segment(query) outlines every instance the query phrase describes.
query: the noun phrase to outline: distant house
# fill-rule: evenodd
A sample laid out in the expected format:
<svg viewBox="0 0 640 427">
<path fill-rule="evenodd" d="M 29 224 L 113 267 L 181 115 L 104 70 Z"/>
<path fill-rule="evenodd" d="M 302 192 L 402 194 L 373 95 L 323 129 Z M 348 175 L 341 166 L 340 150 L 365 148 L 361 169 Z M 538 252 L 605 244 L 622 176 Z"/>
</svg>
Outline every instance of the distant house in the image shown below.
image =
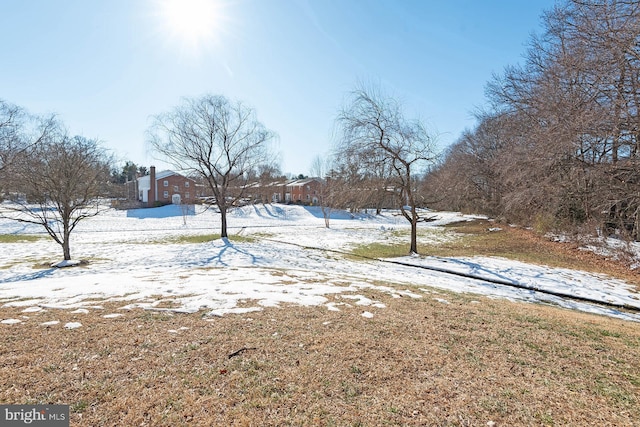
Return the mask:
<svg viewBox="0 0 640 427">
<path fill-rule="evenodd" d="M 287 182 L 284 186 L 283 202 L 288 203 L 292 203 L 310 205 L 316 205 L 320 203 L 321 195 L 321 188 L 324 183 L 320 178 L 308 178 L 304 179 L 299 179 Z"/>
<path fill-rule="evenodd" d="M 277 203 L 283 201 L 284 193 L 284 189 L 287 181 L 283 179 L 269 179 L 252 182 L 246 185 L 244 189 L 244 196 L 253 203 Z"/>
<path fill-rule="evenodd" d="M 138 200 L 148 207 L 169 204 L 193 204 L 196 197 L 196 182 L 192 179 L 169 170 L 161 171 L 157 173 L 154 166 L 150 166 L 149 175 L 137 178 L 138 196 Z"/>
</svg>

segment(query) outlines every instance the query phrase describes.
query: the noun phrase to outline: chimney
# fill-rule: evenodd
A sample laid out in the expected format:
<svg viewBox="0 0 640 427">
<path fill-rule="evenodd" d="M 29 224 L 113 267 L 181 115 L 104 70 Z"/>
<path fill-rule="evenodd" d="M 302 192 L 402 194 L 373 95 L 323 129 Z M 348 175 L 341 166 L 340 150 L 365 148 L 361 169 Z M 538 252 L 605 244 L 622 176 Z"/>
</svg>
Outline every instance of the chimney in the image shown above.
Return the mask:
<svg viewBox="0 0 640 427">
<path fill-rule="evenodd" d="M 148 206 L 153 207 L 157 199 L 157 194 L 156 175 L 155 166 L 150 166 L 149 173 L 149 177 L 150 187 L 148 195 Z"/>
</svg>

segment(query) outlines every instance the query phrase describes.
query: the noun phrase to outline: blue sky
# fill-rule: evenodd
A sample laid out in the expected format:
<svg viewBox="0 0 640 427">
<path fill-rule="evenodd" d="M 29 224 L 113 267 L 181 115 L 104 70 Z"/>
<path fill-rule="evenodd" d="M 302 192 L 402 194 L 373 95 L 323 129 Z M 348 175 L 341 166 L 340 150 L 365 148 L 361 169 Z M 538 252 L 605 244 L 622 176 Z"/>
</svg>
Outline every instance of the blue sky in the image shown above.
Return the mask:
<svg viewBox="0 0 640 427">
<path fill-rule="evenodd" d="M 184 0 L 171 10 L 171 0 L 0 0 L 0 37 L 4 46 L 0 67 L 0 98 L 39 114 L 57 113 L 72 133 L 100 139 L 121 159 L 144 165 L 163 165 L 149 150 L 144 137 L 152 115 L 168 111 L 185 97 L 195 97 L 209 93 L 242 100 L 256 109 L 260 121 L 280 135 L 276 147 L 284 173 L 308 174 L 314 155 L 324 155 L 332 148 L 334 120 L 346 94 L 360 82 L 373 82 L 403 101 L 407 115 L 423 119 L 443 148 L 455 141 L 465 128 L 474 127 L 472 112 L 485 103 L 484 88 L 493 73 L 500 73 L 505 66 L 521 62 L 530 34 L 540 31 L 540 14 L 553 6 L 554 0 Z M 182 13 L 179 5 L 189 1 L 201 2 L 209 12 L 184 17 L 188 24 L 175 21 Z M 190 29 L 204 27 L 194 34 Z"/>
</svg>

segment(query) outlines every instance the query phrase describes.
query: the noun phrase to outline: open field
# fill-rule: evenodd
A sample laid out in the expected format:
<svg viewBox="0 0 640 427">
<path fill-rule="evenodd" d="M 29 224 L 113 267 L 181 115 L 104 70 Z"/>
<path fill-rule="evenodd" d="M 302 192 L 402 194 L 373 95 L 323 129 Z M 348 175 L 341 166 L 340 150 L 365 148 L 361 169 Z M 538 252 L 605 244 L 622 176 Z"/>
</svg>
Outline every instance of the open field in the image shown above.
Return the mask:
<svg viewBox="0 0 640 427">
<path fill-rule="evenodd" d="M 490 420 L 499 425 L 567 425 L 632 426 L 640 417 L 640 328 L 638 324 L 555 308 L 437 292 L 427 299 L 393 298 L 384 294 L 367 294 L 387 305 L 387 309 L 368 320 L 358 309 L 329 311 L 322 307 L 291 306 L 204 320 L 201 314 L 174 314 L 136 309 L 124 312 L 112 303 L 86 314 L 46 311 L 29 314 L 30 319 L 19 325 L 1 328 L 0 402 L 6 403 L 58 403 L 71 405 L 71 426 L 339 425 L 440 425 L 485 426 Z M 40 324 L 54 319 L 62 323 L 80 321 L 84 327 L 72 330 Z M 4 309 L 3 315 L 20 316 L 19 309 Z M 110 313 L 123 314 L 116 318 L 103 318 Z"/>
<path fill-rule="evenodd" d="M 55 270 L 40 267 L 56 248 L 45 240 L 7 239 L 2 248 L 0 279 L 0 340 L 0 403 L 29 404 L 70 404 L 72 426 L 353 425 L 429 425 L 488 426 L 591 425 L 632 426 L 640 416 L 640 323 L 553 306 L 560 301 L 534 298 L 528 292 L 503 294 L 494 286 L 480 287 L 408 266 L 396 266 L 346 255 L 355 252 L 371 257 L 389 256 L 403 246 L 407 227 L 391 218 L 334 221 L 331 231 L 317 225 L 323 221 L 295 208 L 264 207 L 265 211 L 238 211 L 235 218 L 262 228 L 240 228 L 228 243 L 221 241 L 195 217 L 182 224 L 183 219 L 134 220 L 112 216 L 89 223 L 76 240 L 77 251 L 88 255 L 89 263 L 79 268 Z M 450 220 L 420 229 L 423 253 L 456 260 L 521 279 L 554 282 L 597 295 L 589 286 L 602 286 L 611 298 L 635 295 L 617 281 L 622 280 L 638 289 L 637 274 L 573 245 L 549 242 L 528 231 L 509 227 L 489 232 L 489 223 L 468 220 L 462 223 Z M 429 257 L 410 257 L 410 262 L 427 262 Z M 109 226 L 130 231 L 110 234 Z M 474 289 L 479 293 L 448 291 Z M 303 247 L 326 247 L 326 251 Z"/>
</svg>

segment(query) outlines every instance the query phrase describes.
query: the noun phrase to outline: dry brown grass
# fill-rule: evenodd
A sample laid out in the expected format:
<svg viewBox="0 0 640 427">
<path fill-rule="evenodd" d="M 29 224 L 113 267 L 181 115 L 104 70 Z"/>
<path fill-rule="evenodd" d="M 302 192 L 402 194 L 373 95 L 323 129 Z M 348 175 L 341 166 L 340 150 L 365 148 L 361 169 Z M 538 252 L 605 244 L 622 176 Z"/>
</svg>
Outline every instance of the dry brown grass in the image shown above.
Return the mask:
<svg viewBox="0 0 640 427">
<path fill-rule="evenodd" d="M 640 270 L 631 270 L 627 263 L 614 261 L 596 253 L 581 249 L 577 243 L 560 243 L 552 241 L 531 230 L 506 225 L 484 220 L 476 220 L 448 224 L 444 228 L 457 234 L 459 238 L 445 240 L 435 244 L 428 235 L 423 243 L 419 241 L 419 254 L 427 256 L 456 257 L 465 256 L 495 256 L 530 263 L 554 267 L 567 268 L 608 275 L 625 281 L 636 286 L 640 291 Z M 408 253 L 409 245 L 405 243 L 397 244 L 377 243 L 358 247 L 352 252 L 356 255 L 377 258 L 404 256 Z M 501 228 L 500 231 L 488 231 L 495 228 Z"/>
<path fill-rule="evenodd" d="M 103 315 L 118 310 L 113 303 L 84 315 L 55 309 L 31 314 L 19 325 L 1 325 L 0 402 L 21 404 L 54 403 L 71 405 L 71 426 L 223 426 L 302 425 L 317 426 L 439 425 L 486 426 L 490 420 L 499 425 L 567 425 L 632 426 L 640 417 L 640 324 L 548 307 L 444 293 L 419 299 L 393 298 L 385 294 L 366 295 L 387 304 L 387 308 L 375 310 L 372 320 L 361 316 L 362 308 L 348 307 L 337 313 L 323 307 L 285 307 L 206 320 L 199 314 L 174 314 L 139 310 L 125 311 L 122 317 L 107 320 Z M 2 308 L 2 318 L 25 315 L 14 308 Z M 84 326 L 74 330 L 64 330 L 62 323 L 79 320 Z M 61 320 L 61 324 L 47 328 L 39 325 L 48 320 Z M 436 301 L 435 297 L 447 299 L 449 304 Z M 246 348 L 234 357 L 228 355 Z"/>
<path fill-rule="evenodd" d="M 339 313 L 322 307 L 284 306 L 247 314 L 208 319 L 199 314 L 178 314 L 141 310 L 121 311 L 116 303 L 104 303 L 105 309 L 77 315 L 62 309 L 23 314 L 18 308 L 0 308 L 0 319 L 29 317 L 17 325 L 0 325 L 0 403 L 25 404 L 46 403 L 71 405 L 71 426 L 261 426 L 265 425 L 350 426 L 404 425 L 409 426 L 486 426 L 491 420 L 498 426 L 570 425 L 633 426 L 640 418 L 640 324 L 550 307 L 441 292 L 414 299 L 367 291 L 367 297 L 387 304 L 387 309 L 365 308 L 376 315 L 371 319 L 360 316 L 364 308 L 343 306 Z M 612 263 L 568 245 L 549 242 L 526 230 L 510 229 L 497 233 L 486 233 L 486 224 L 478 222 L 457 229 L 473 235 L 458 242 L 444 244 L 437 250 L 493 255 L 522 252 L 522 256 L 547 257 L 553 265 L 581 267 L 637 281 L 637 276 Z M 67 331 L 62 325 L 70 321 L 81 321 L 82 328 Z M 62 323 L 45 328 L 40 323 L 56 319 Z M 102 315 L 120 311 L 124 316 L 110 319 Z M 448 305 L 434 298 L 447 299 Z"/>
</svg>

